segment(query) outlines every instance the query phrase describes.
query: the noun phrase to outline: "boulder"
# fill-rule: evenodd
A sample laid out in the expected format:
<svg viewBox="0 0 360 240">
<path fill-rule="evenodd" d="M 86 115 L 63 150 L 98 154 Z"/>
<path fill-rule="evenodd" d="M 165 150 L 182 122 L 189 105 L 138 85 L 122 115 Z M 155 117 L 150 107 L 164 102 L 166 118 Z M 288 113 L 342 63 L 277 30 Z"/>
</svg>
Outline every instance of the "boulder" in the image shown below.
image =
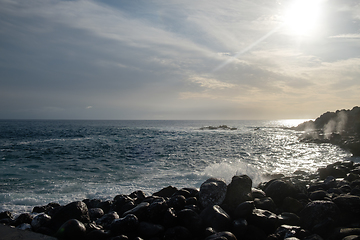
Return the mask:
<svg viewBox="0 0 360 240">
<path fill-rule="evenodd" d="M 227 186 L 224 180 L 221 179 L 211 178 L 207 180 L 201 185 L 199 195 L 199 199 L 201 206 L 205 208 L 209 206 L 222 204 L 225 198 L 227 189 Z"/>
<path fill-rule="evenodd" d="M 268 210 L 272 212 L 276 212 L 276 208 L 277 208 L 272 198 L 270 197 L 266 197 L 264 198 L 260 198 L 262 199 L 256 198 L 254 199 L 254 203 L 256 208 L 262 209 L 264 210 Z"/>
<path fill-rule="evenodd" d="M 122 216 L 124 217 L 129 214 L 132 214 L 137 216 L 140 220 L 144 217 L 145 217 L 147 209 L 148 208 L 150 204 L 147 202 L 142 202 L 133 208 L 125 212 L 124 212 Z"/>
<path fill-rule="evenodd" d="M 279 224 L 279 221 L 277 215 L 267 210 L 258 209 L 254 209 L 252 213 L 249 217 L 248 220 L 249 224 L 256 226 L 262 229 L 266 234 L 270 234 L 275 231 Z"/>
<path fill-rule="evenodd" d="M 233 233 L 226 231 L 222 232 L 218 232 L 211 235 L 204 239 L 207 240 L 237 240 L 236 236 Z"/>
<path fill-rule="evenodd" d="M 31 224 L 33 217 L 31 214 L 27 213 L 23 213 L 21 214 L 16 218 L 12 224 L 12 225 L 16 226 L 20 225 L 24 223 Z"/>
<path fill-rule="evenodd" d="M 125 216 L 125 217 L 113 220 L 113 221 L 110 226 L 111 233 L 115 235 L 125 234 L 133 232 L 137 229 L 139 222 L 138 218 L 133 214 L 129 214 Z"/>
<path fill-rule="evenodd" d="M 303 203 L 296 199 L 291 197 L 286 197 L 283 201 L 282 208 L 284 211 L 289 212 L 296 213 L 296 214 L 300 212 L 303 208 L 304 207 Z"/>
<path fill-rule="evenodd" d="M 83 223 L 85 223 L 90 222 L 90 218 L 87 206 L 84 202 L 80 201 L 76 201 L 68 204 L 62 207 L 52 216 L 52 220 L 55 222 L 60 223 L 62 224 L 68 220 L 72 219 L 76 219 Z"/>
<path fill-rule="evenodd" d="M 173 207 L 175 210 L 179 210 L 183 209 L 186 203 L 186 198 L 182 195 L 174 195 L 176 196 L 172 196 L 167 202 L 167 204 L 169 207 Z"/>
<path fill-rule="evenodd" d="M 148 222 L 140 222 L 136 231 L 139 236 L 143 238 L 151 238 L 160 236 L 164 231 L 164 227 L 162 225 L 150 223 Z"/>
<path fill-rule="evenodd" d="M 177 213 L 178 222 L 180 226 L 186 227 L 189 231 L 195 235 L 200 235 L 202 232 L 204 228 L 203 221 L 199 214 L 192 210 L 188 209 L 183 209 Z"/>
<path fill-rule="evenodd" d="M 214 206 L 209 206 L 202 211 L 200 215 L 204 222 L 207 228 L 208 227 L 212 227 L 214 230 L 219 231 L 230 230 L 231 228 L 231 219 L 229 215 L 219 206 L 217 205 L 212 205 Z"/>
<path fill-rule="evenodd" d="M 178 191 L 178 189 L 177 188 L 172 186 L 167 186 L 169 187 L 166 187 L 157 192 L 153 193 L 154 196 L 157 196 L 165 198 L 167 197 L 171 197 L 174 193 Z"/>
<path fill-rule="evenodd" d="M 283 239 L 287 239 L 292 238 L 302 239 L 311 235 L 311 233 L 310 232 L 305 230 L 298 226 L 285 225 L 281 225 L 275 232 L 275 234 L 280 236 L 282 240 Z"/>
<path fill-rule="evenodd" d="M 226 206 L 225 208 L 230 210 L 231 211 L 235 210 L 238 205 L 246 201 L 250 201 L 253 200 L 252 193 L 252 180 L 246 175 L 243 175 L 239 176 L 234 176 L 232 179 L 231 183 L 228 185 L 225 199 L 222 205 Z"/>
<path fill-rule="evenodd" d="M 162 201 L 155 201 L 150 204 L 147 208 L 146 216 L 149 221 L 155 223 L 161 223 L 161 221 L 165 212 L 168 207 L 165 201 L 164 200 Z"/>
<path fill-rule="evenodd" d="M 337 205 L 341 212 L 343 222 L 350 223 L 354 221 L 359 221 L 360 209 L 360 198 L 359 196 L 349 195 L 342 195 L 333 199 L 333 202 Z"/>
<path fill-rule="evenodd" d="M 162 221 L 162 225 L 168 228 L 176 226 L 178 222 L 178 219 L 174 208 L 167 208 L 164 213 L 163 216 Z"/>
<path fill-rule="evenodd" d="M 67 240 L 70 239 L 81 239 L 85 236 L 86 230 L 86 229 L 83 223 L 76 219 L 71 219 L 67 221 L 58 229 L 58 230 L 55 235 L 56 238 L 61 239 Z"/>
<path fill-rule="evenodd" d="M 253 201 L 245 201 L 237 206 L 237 207 L 234 211 L 232 215 L 235 217 L 233 218 L 247 218 L 250 214 L 251 216 L 252 211 L 255 209 L 255 205 Z"/>
<path fill-rule="evenodd" d="M 44 213 L 42 213 L 36 216 L 32 219 L 31 224 L 32 227 L 35 231 L 42 227 L 48 227 L 49 223 L 50 225 L 51 218 L 50 216 Z"/>
<path fill-rule="evenodd" d="M 271 197 L 275 203 L 280 207 L 283 202 L 283 200 L 287 197 L 291 197 L 295 198 L 295 197 L 298 192 L 297 190 L 292 183 L 285 181 L 277 179 L 269 181 L 266 185 L 265 184 L 264 191 L 267 196 Z"/>
<path fill-rule="evenodd" d="M 91 220 L 95 220 L 103 216 L 104 214 L 104 212 L 102 208 L 90 208 L 89 211 L 89 215 Z"/>
<path fill-rule="evenodd" d="M 308 203 L 300 213 L 299 215 L 301 219 L 303 227 L 306 229 L 312 229 L 315 225 L 319 224 L 325 220 L 323 219 L 331 219 L 335 221 L 340 219 L 340 211 L 336 204 L 330 201 L 315 201 Z"/>
<path fill-rule="evenodd" d="M 180 240 L 189 239 L 189 240 L 193 239 L 192 235 L 188 229 L 182 226 L 175 226 L 177 227 L 173 227 L 166 230 L 164 234 L 164 240 Z"/>
<path fill-rule="evenodd" d="M 95 224 L 101 225 L 106 229 L 108 229 L 114 220 L 119 218 L 119 215 L 115 212 L 111 212 L 104 215 L 104 216 L 100 218 L 95 221 L 97 223 Z"/>
<path fill-rule="evenodd" d="M 238 218 L 232 222 L 232 231 L 231 231 L 238 239 L 242 239 L 246 234 L 248 226 L 248 223 L 246 219 L 242 218 Z"/>
</svg>

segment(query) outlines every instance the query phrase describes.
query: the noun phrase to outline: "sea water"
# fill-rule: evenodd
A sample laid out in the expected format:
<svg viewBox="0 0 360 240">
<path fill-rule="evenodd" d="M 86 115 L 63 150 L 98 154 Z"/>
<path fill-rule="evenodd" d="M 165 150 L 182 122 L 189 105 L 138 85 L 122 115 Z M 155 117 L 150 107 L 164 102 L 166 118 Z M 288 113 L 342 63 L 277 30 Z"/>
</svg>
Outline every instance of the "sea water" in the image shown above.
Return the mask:
<svg viewBox="0 0 360 240">
<path fill-rule="evenodd" d="M 263 180 L 266 175 L 279 173 L 290 175 L 297 170 L 301 170 L 312 173 L 321 167 L 339 160 L 351 160 L 351 154 L 331 144 L 299 143 L 299 137 L 302 133 L 287 128 L 302 122 L 296 121 L 107 121 L 33 120 L 0 120 L 0 212 L 7 210 L 18 212 L 29 211 L 34 207 L 52 202 L 63 204 L 88 198 L 110 199 L 119 194 L 128 194 L 139 189 L 149 195 L 169 185 L 179 188 L 186 187 L 200 187 L 201 183 L 210 177 L 223 178 L 229 183 L 235 174 L 246 174 L 252 178 L 254 187 Z M 236 130 L 219 129 L 215 130 L 201 130 L 202 127 L 225 125 L 236 128 Z"/>
</svg>

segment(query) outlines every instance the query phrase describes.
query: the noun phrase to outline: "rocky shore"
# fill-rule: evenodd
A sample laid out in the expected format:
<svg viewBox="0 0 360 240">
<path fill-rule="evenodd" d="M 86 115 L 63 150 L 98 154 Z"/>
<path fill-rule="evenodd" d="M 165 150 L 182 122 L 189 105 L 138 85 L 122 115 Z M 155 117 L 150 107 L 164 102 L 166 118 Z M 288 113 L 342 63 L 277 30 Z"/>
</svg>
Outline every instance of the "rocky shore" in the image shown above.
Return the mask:
<svg viewBox="0 0 360 240">
<path fill-rule="evenodd" d="M 59 239 L 83 239 L 87 240 L 104 239 L 113 240 L 126 239 L 135 240 L 146 239 L 159 240 L 181 239 L 232 240 L 238 239 L 253 240 L 278 240 L 283 239 L 294 240 L 298 239 L 313 240 L 341 240 L 360 239 L 360 163 L 347 161 L 335 163 L 319 169 L 317 173 L 309 174 L 297 171 L 290 177 L 279 177 L 252 187 L 252 180 L 246 175 L 234 176 L 230 184 L 226 184 L 222 179 L 210 178 L 201 185 L 200 189 L 192 188 L 184 188 L 180 189 L 170 186 L 148 196 L 140 190 L 127 195 L 117 195 L 112 200 L 86 199 L 82 201 L 76 201 L 63 206 L 56 203 L 50 203 L 44 206 L 37 206 L 33 208 L 32 213 L 23 213 L 15 218 L 9 211 L 0 213 L 0 222 L 6 225 L 55 237 Z"/>
<path fill-rule="evenodd" d="M 350 110 L 338 110 L 335 112 L 327 112 L 323 114 L 314 121 L 308 121 L 303 123 L 296 127 L 291 128 L 295 130 L 304 131 L 301 141 L 306 142 L 327 143 L 331 143 L 337 145 L 346 150 L 351 152 L 355 156 L 360 156 L 360 107 L 357 106 Z"/>
</svg>

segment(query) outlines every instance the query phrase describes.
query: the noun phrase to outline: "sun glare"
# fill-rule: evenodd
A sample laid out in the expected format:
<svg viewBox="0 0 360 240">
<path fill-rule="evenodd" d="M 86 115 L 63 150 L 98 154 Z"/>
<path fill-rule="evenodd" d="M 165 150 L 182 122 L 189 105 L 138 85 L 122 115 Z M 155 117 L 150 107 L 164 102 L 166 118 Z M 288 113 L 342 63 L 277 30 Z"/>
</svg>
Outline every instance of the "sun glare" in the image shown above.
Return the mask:
<svg viewBox="0 0 360 240">
<path fill-rule="evenodd" d="M 289 32 L 296 35 L 311 35 L 319 23 L 319 20 L 321 12 L 321 8 L 320 6 L 321 0 L 296 0 L 290 5 L 285 13 L 284 18 L 284 23 Z"/>
</svg>

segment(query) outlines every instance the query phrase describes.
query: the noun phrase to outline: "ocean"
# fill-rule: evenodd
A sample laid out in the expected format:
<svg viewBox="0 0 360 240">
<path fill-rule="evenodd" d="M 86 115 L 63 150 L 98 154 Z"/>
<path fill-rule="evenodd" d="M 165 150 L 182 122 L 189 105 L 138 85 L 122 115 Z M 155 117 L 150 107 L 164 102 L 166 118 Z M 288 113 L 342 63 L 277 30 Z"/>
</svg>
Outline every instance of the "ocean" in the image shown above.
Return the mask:
<svg viewBox="0 0 360 240">
<path fill-rule="evenodd" d="M 56 120 L 0 120 L 0 212 L 7 210 L 14 212 L 29 212 L 34 207 L 53 202 L 64 204 L 88 198 L 110 199 L 119 194 L 129 194 L 139 189 L 149 195 L 170 185 L 178 188 L 189 187 L 198 187 L 209 177 L 224 178 L 229 184 L 233 175 L 246 174 L 252 178 L 254 186 L 265 180 L 266 175 L 279 173 L 289 175 L 298 170 L 314 173 L 318 168 L 340 160 L 360 160 L 351 156 L 351 154 L 334 145 L 299 142 L 299 137 L 302 133 L 286 128 L 299 124 L 305 120 L 253 121 L 150 121 Z M 201 127 L 226 125 L 237 130 L 219 129 L 201 129 Z"/>
</svg>

